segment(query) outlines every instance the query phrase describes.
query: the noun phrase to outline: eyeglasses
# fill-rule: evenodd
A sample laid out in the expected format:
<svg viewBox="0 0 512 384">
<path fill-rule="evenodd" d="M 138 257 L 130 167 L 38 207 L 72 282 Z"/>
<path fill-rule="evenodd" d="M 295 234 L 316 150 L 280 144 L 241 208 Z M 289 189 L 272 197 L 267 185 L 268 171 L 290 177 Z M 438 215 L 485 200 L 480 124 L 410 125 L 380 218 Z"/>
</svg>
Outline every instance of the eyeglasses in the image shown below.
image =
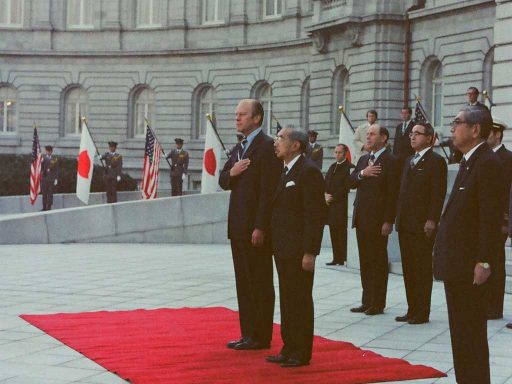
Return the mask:
<svg viewBox="0 0 512 384">
<path fill-rule="evenodd" d="M 424 135 L 422 136 L 427 136 L 427 134 L 422 132 L 410 132 L 409 135 L 410 138 L 414 138 L 413 137 Z"/>
<path fill-rule="evenodd" d="M 274 138 L 274 142 L 279 142 L 285 139 L 284 138 L 283 136 L 275 136 Z"/>
<path fill-rule="evenodd" d="M 457 119 L 453 120 L 450 124 L 451 127 L 453 128 L 458 125 L 467 123 L 467 121 L 459 120 L 460 119 Z"/>
</svg>

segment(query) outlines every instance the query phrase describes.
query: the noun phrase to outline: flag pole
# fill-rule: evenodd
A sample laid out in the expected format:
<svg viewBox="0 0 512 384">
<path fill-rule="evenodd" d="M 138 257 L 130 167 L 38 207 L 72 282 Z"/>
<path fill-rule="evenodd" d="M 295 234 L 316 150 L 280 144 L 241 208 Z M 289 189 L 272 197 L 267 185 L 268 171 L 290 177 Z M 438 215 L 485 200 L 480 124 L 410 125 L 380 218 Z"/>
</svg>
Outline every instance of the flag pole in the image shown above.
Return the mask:
<svg viewBox="0 0 512 384">
<path fill-rule="evenodd" d="M 151 132 L 157 141 L 160 142 L 157 138 L 155 133 L 152 128 L 151 128 L 147 119 L 146 118 L 144 119 L 147 127 Z M 172 166 L 167 157 L 167 155 L 161 146 L 160 147 L 161 151 L 164 156 L 164 157 L 170 168 L 172 168 Z"/>
<path fill-rule="evenodd" d="M 89 128 L 85 116 L 82 116 L 81 120 L 82 124 L 85 123 L 87 127 L 89 134 L 94 145 L 96 150 L 96 152 L 99 157 L 99 159 L 104 170 L 106 171 L 107 169 L 104 163 L 100 153 L 99 154 L 98 148 L 96 144 Z"/>
<path fill-rule="evenodd" d="M 33 121 L 33 129 L 35 130 L 37 129 L 37 125 L 35 121 Z M 39 153 L 40 152 L 41 152 L 40 140 L 39 139 L 37 144 L 38 144 Z"/>
<path fill-rule="evenodd" d="M 221 139 L 214 122 L 212 116 L 212 114 L 208 113 L 206 115 L 207 118 L 210 122 L 216 136 L 220 143 L 222 147 L 222 148 L 229 159 L 230 154 L 228 150 L 226 148 L 222 140 Z"/>
<path fill-rule="evenodd" d="M 276 134 L 280 132 L 279 131 L 283 128 L 282 127 L 279 122 L 278 120 L 272 112 L 271 116 L 272 118 L 276 123 Z M 303 128 L 305 128 L 304 126 Z"/>
<path fill-rule="evenodd" d="M 488 100 L 490 105 L 489 110 L 491 112 L 493 106 L 495 106 L 495 105 L 489 95 L 487 90 L 483 90 L 483 93 L 482 91 L 484 98 Z"/>
<path fill-rule="evenodd" d="M 338 109 L 341 115 L 342 114 L 343 114 L 350 126 L 350 127 L 355 134 L 355 130 L 346 114 L 345 113 L 344 108 L 341 104 L 338 108 Z"/>
</svg>

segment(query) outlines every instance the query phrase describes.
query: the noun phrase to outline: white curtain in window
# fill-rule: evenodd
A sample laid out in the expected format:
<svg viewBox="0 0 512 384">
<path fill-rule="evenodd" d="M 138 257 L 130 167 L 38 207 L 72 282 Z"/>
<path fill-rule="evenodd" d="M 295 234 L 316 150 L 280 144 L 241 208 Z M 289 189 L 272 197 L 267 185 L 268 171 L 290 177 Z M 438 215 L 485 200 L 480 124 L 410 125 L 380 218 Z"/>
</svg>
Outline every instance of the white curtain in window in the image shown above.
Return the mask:
<svg viewBox="0 0 512 384">
<path fill-rule="evenodd" d="M 137 0 L 137 26 L 155 26 L 159 25 L 158 18 L 160 7 L 160 0 Z"/>
<path fill-rule="evenodd" d="M 16 110 L 17 104 L 17 99 L 16 90 L 11 87 L 0 87 L 0 132 L 16 132 L 17 118 Z"/>
<path fill-rule="evenodd" d="M 145 119 L 147 119 L 151 127 L 155 126 L 154 125 L 155 107 L 155 99 L 154 92 L 151 90 L 146 88 L 138 93 L 135 99 L 135 104 L 134 109 L 135 113 L 134 124 L 135 122 L 134 132 L 134 136 L 145 136 Z"/>
<path fill-rule="evenodd" d="M 265 8 L 264 15 L 267 16 L 276 16 L 281 14 L 281 0 L 264 0 Z"/>
<path fill-rule="evenodd" d="M 440 63 L 434 70 L 432 82 L 432 113 L 433 123 L 434 127 L 442 127 L 442 106 L 443 90 L 442 71 L 442 67 Z"/>
<path fill-rule="evenodd" d="M 86 92 L 80 88 L 74 88 L 69 91 L 66 100 L 66 110 L 65 131 L 66 135 L 79 135 L 81 132 L 81 117 L 87 117 L 88 101 L 88 97 Z"/>
<path fill-rule="evenodd" d="M 93 19 L 92 0 L 68 0 L 67 7 L 68 22 L 68 26 L 72 27 L 76 27 L 93 26 Z"/>
<path fill-rule="evenodd" d="M 203 22 L 215 22 L 222 21 L 223 9 L 223 0 L 203 0 Z"/>
<path fill-rule="evenodd" d="M 0 0 L 0 24 L 5 25 L 20 26 L 22 25 L 23 9 L 23 0 Z"/>
<path fill-rule="evenodd" d="M 214 91 L 212 87 L 208 87 L 203 90 L 200 95 L 200 99 L 198 123 L 200 128 L 199 133 L 200 137 L 204 137 L 206 133 L 206 113 L 214 114 L 215 110 Z"/>
<path fill-rule="evenodd" d="M 264 109 L 264 118 L 262 126 L 263 131 L 270 135 L 273 134 L 272 129 L 272 89 L 270 85 L 264 85 L 260 90 L 260 94 L 258 98 L 262 105 Z"/>
</svg>

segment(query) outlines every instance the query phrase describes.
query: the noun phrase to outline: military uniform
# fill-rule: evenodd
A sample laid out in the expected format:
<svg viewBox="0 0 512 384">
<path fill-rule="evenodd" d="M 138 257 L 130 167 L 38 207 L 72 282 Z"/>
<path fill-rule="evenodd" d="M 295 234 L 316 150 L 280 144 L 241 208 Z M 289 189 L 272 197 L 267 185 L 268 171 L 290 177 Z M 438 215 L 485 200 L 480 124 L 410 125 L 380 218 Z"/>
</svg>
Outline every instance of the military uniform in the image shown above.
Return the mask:
<svg viewBox="0 0 512 384">
<path fill-rule="evenodd" d="M 309 131 L 308 134 L 309 137 L 314 137 L 315 141 L 313 142 L 309 142 L 306 148 L 306 158 L 308 158 L 313 161 L 317 167 L 321 170 L 322 169 L 323 159 L 323 149 L 321 145 L 316 142 L 316 137 L 317 139 L 318 133 L 315 131 Z"/>
<path fill-rule="evenodd" d="M 170 175 L 171 187 L 171 192 L 172 196 L 181 196 L 183 193 L 183 175 L 187 173 L 189 161 L 189 153 L 182 148 L 174 148 L 166 157 L 167 159 L 171 158 L 171 171 Z M 179 139 L 175 139 L 175 142 L 183 144 L 183 140 Z"/>
<path fill-rule="evenodd" d="M 41 187 L 41 191 L 43 203 L 43 211 L 51 210 L 53 202 L 53 198 L 54 188 L 58 179 L 59 173 L 59 161 L 57 157 L 50 154 L 46 154 L 43 158 L 41 165 L 42 174 Z"/>
<path fill-rule="evenodd" d="M 113 203 L 117 202 L 117 184 L 120 179 L 122 170 L 122 166 L 123 162 L 122 157 L 116 150 L 104 153 L 100 158 L 105 161 L 105 166 L 106 168 L 104 176 L 104 180 L 106 188 L 107 199 L 107 203 Z M 113 147 L 117 148 L 117 143 L 113 142 L 109 142 L 109 146 L 113 144 Z"/>
</svg>

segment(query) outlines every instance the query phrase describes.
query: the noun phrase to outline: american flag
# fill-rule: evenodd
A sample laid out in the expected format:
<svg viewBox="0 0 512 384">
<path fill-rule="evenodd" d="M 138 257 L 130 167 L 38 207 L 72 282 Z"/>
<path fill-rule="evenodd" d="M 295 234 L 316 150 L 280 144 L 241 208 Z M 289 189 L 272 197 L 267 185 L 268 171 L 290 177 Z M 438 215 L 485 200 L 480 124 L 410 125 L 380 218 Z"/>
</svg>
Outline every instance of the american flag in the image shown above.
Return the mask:
<svg viewBox="0 0 512 384">
<path fill-rule="evenodd" d="M 160 155 L 162 150 L 160 145 L 156 139 L 149 125 L 147 125 L 143 170 L 142 187 L 142 193 L 143 199 L 153 199 L 157 197 L 159 167 Z"/>
<path fill-rule="evenodd" d="M 414 121 L 415 123 L 419 123 L 423 124 L 428 125 L 430 126 L 431 124 L 428 119 L 427 115 L 420 101 L 417 98 L 416 103 Z M 432 138 L 431 147 L 435 146 L 437 141 L 439 140 L 437 132 L 434 131 L 434 137 Z"/>
<path fill-rule="evenodd" d="M 42 157 L 38 135 L 36 127 L 34 127 L 33 139 L 32 152 L 32 158 L 30 172 L 30 201 L 31 205 L 34 205 L 40 192 L 41 181 L 42 171 L 41 169 Z"/>
</svg>

